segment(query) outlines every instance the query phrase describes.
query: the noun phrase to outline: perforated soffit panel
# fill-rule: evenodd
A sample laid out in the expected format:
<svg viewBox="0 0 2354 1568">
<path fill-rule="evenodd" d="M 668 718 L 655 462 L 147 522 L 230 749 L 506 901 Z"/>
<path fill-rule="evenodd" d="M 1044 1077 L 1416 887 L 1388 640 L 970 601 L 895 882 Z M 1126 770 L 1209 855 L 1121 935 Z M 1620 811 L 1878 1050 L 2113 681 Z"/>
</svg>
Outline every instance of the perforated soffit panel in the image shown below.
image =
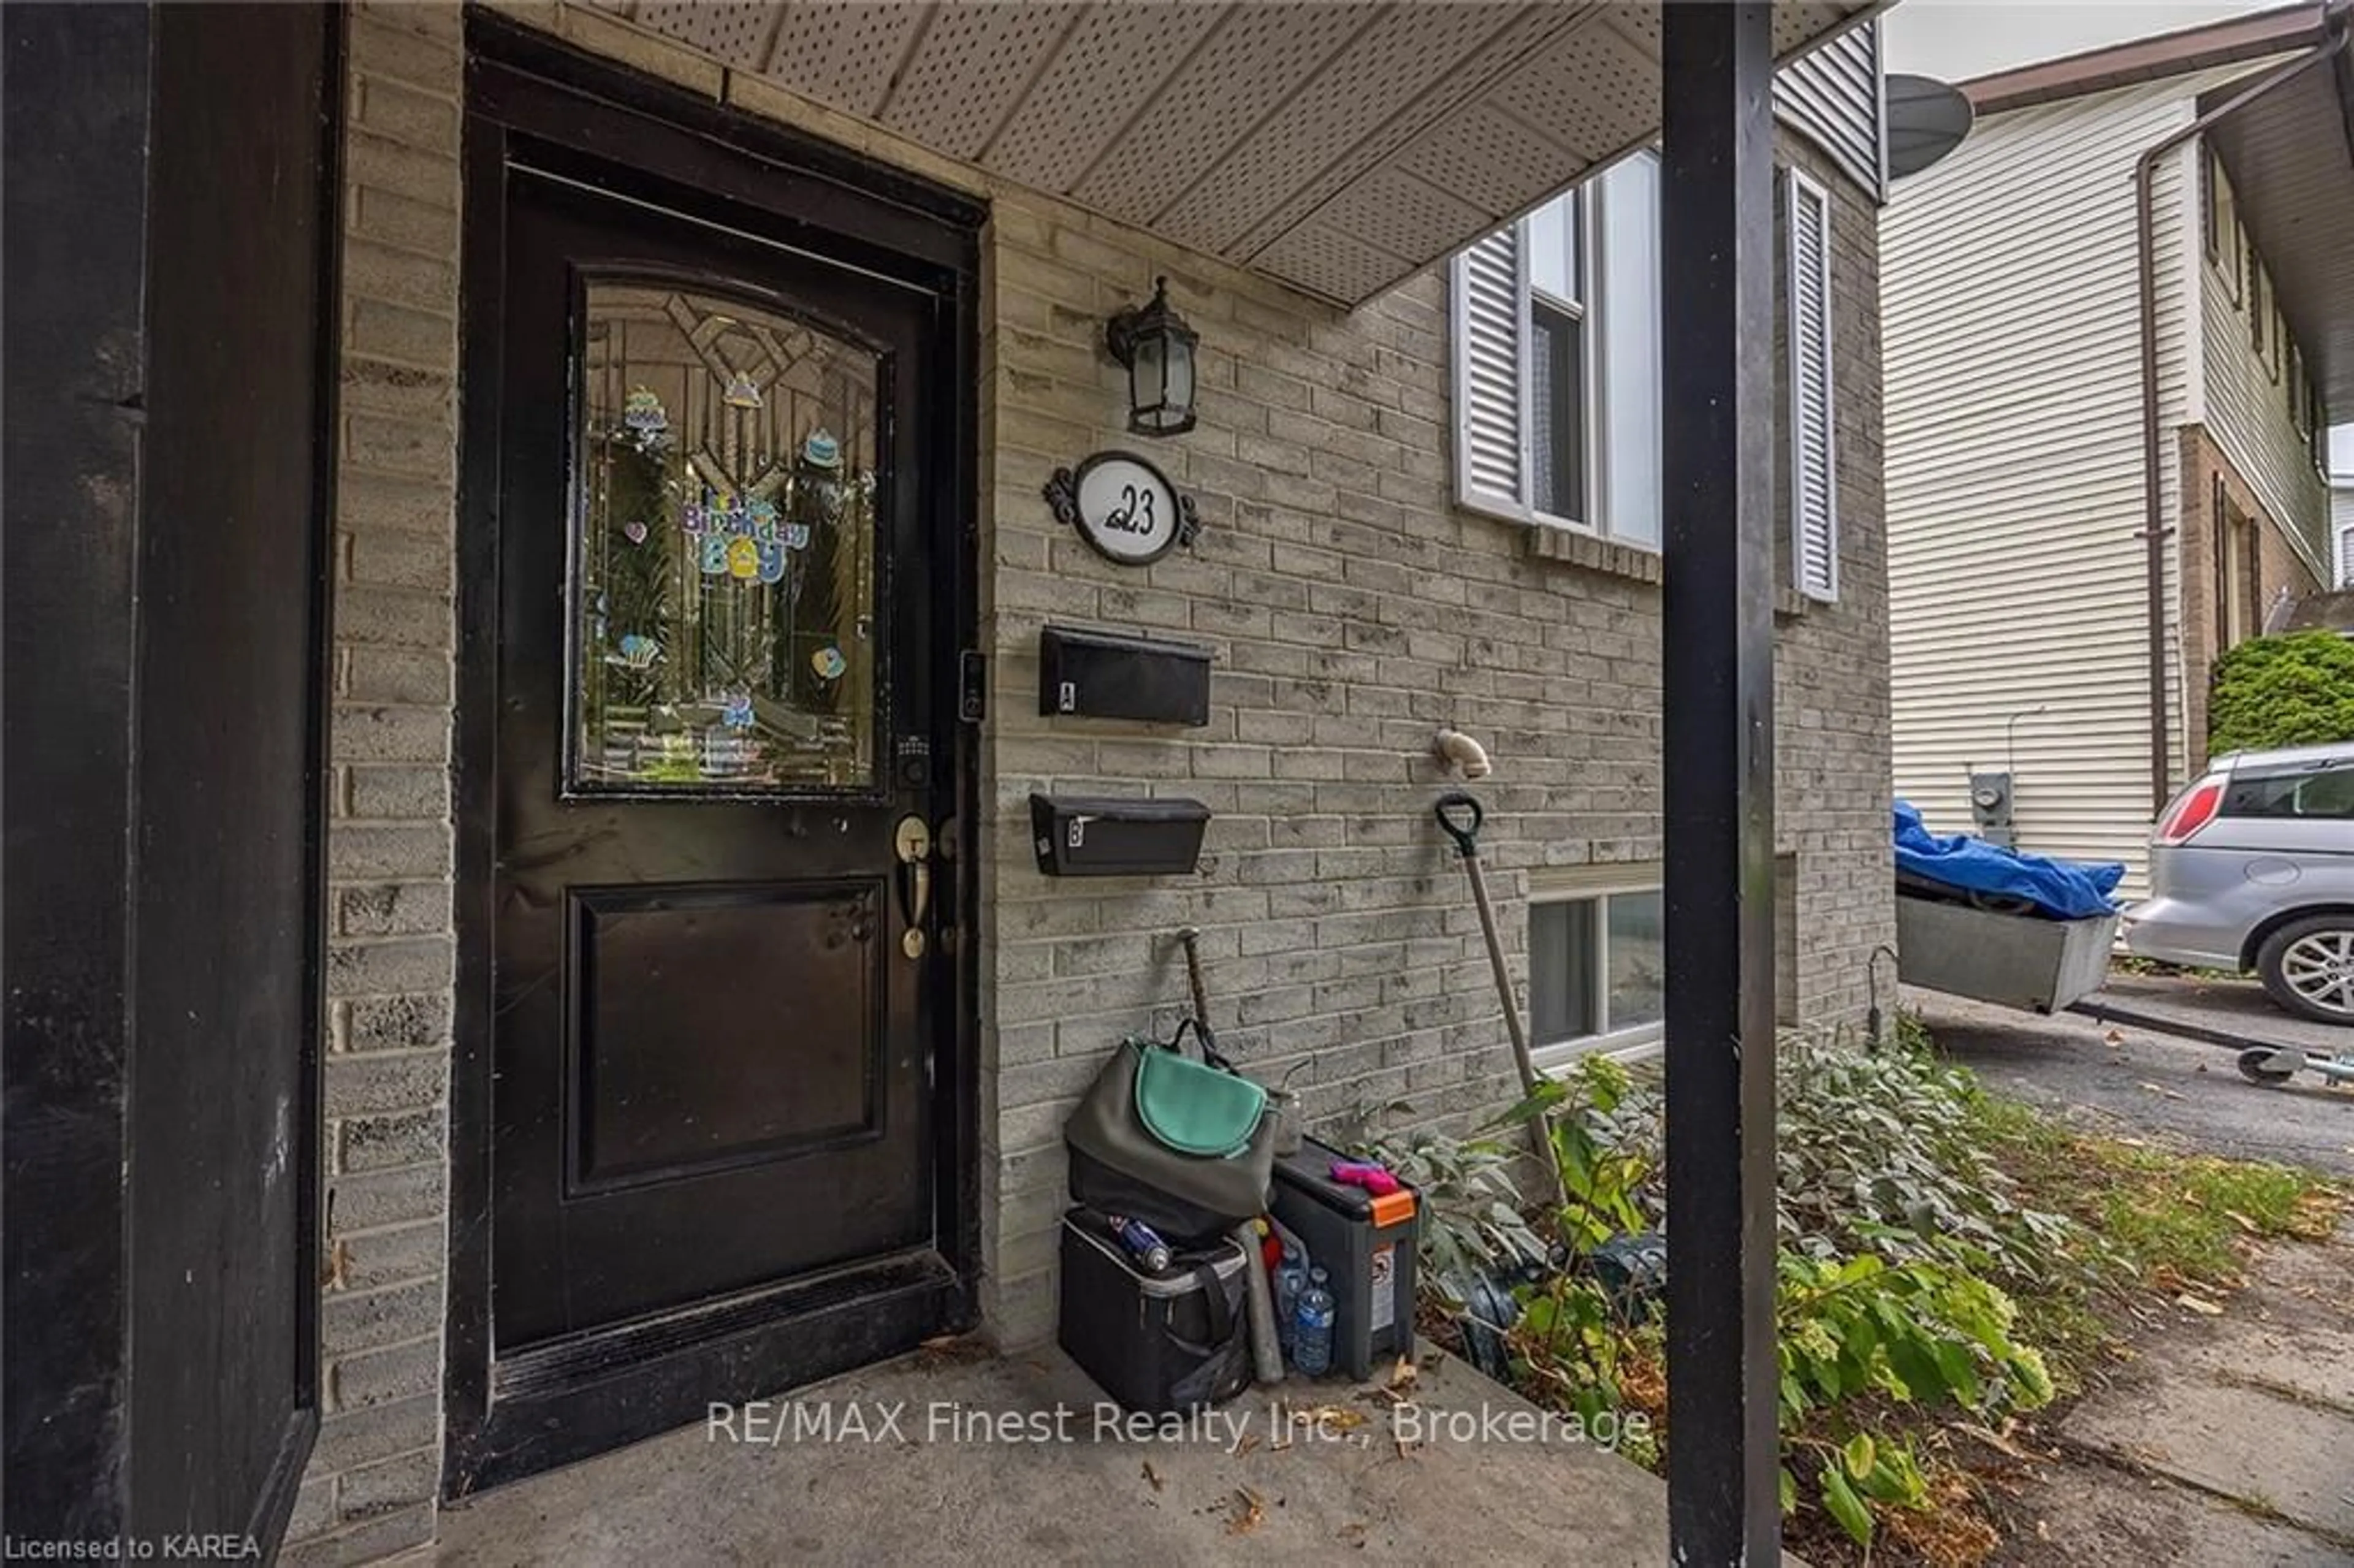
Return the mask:
<svg viewBox="0 0 2354 1568">
<path fill-rule="evenodd" d="M 929 148 L 1345 304 L 1359 303 L 1654 136 L 1659 122 L 1657 4 L 1404 0 L 1305 0 L 1223 5 L 1204 0 L 623 0 L 610 7 L 646 28 Z M 1775 53 L 1784 59 L 1874 7 L 1870 0 L 1786 0 L 1775 5 Z"/>
</svg>

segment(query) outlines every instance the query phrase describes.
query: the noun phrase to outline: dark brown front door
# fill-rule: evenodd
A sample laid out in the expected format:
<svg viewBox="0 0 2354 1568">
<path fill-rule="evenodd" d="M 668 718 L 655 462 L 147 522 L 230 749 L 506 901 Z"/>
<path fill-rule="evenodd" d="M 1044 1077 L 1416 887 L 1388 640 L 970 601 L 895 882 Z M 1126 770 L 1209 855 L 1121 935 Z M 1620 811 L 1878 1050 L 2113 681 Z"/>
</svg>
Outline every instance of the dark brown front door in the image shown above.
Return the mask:
<svg viewBox="0 0 2354 1568">
<path fill-rule="evenodd" d="M 920 291 L 728 228 L 519 168 L 508 177 L 499 444 L 494 863 L 492 874 L 492 1395 L 596 1386 L 620 1367 L 718 1346 L 685 1374 L 711 1399 L 740 1397 L 914 1342 L 953 1311 L 944 1248 L 934 1065 L 949 1024 L 938 841 L 954 800 L 939 729 L 951 609 L 938 587 L 937 381 L 948 362 L 937 300 Z M 745 1361 L 742 1336 L 783 1326 L 779 1351 Z M 849 1336 L 790 1329 L 797 1318 L 859 1322 Z"/>
</svg>

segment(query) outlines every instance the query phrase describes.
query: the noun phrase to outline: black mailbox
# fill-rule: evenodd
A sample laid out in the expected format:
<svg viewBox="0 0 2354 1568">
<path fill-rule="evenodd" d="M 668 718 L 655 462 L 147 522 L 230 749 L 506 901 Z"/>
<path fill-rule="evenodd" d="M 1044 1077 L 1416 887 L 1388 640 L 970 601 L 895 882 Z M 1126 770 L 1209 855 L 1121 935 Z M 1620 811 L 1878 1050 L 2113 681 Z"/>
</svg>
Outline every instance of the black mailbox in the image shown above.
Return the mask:
<svg viewBox="0 0 2354 1568">
<path fill-rule="evenodd" d="M 1056 797 L 1031 795 L 1034 842 L 1040 872 L 1054 876 L 1179 874 L 1195 872 L 1210 810 L 1199 801 L 1178 798 L 1127 799 Z"/>
<path fill-rule="evenodd" d="M 1200 645 L 1048 625 L 1041 631 L 1041 714 L 1115 718 L 1198 726 L 1209 723 L 1211 650 Z"/>
</svg>

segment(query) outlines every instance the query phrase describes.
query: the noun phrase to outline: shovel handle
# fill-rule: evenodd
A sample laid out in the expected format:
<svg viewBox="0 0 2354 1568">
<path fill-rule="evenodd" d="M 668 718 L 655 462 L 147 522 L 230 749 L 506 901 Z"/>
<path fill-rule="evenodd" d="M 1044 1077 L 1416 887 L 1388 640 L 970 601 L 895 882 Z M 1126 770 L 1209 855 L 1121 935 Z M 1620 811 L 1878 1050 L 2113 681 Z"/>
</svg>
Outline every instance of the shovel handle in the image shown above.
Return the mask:
<svg viewBox="0 0 2354 1568">
<path fill-rule="evenodd" d="M 1468 860 L 1477 858 L 1476 836 L 1485 816 L 1479 800 L 1470 794 L 1458 791 L 1441 797 L 1435 804 L 1434 814 L 1439 826 L 1454 842 L 1460 856 Z"/>
</svg>

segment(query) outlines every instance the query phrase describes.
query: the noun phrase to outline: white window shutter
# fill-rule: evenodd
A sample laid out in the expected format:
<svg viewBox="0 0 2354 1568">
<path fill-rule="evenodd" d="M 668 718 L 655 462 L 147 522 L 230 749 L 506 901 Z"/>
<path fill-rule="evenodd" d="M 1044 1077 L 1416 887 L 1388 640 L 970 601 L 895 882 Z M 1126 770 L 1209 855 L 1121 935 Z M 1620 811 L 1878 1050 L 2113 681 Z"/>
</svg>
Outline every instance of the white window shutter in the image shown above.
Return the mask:
<svg viewBox="0 0 2354 1568">
<path fill-rule="evenodd" d="M 1454 379 L 1458 499 L 1466 505 L 1518 515 L 1525 513 L 1527 487 L 1523 412 L 1524 259 L 1517 226 L 1488 236 L 1459 253 L 1454 264 Z"/>
<path fill-rule="evenodd" d="M 2354 523 L 2339 526 L 2336 535 L 2336 587 L 2341 588 L 2354 588 Z"/>
<path fill-rule="evenodd" d="M 1793 568 L 1797 591 L 1814 600 L 1836 600 L 1839 588 L 1829 197 L 1822 188 L 1792 169 L 1786 174 L 1788 243 L 1787 247 L 1792 492 L 1791 503 Z"/>
</svg>

